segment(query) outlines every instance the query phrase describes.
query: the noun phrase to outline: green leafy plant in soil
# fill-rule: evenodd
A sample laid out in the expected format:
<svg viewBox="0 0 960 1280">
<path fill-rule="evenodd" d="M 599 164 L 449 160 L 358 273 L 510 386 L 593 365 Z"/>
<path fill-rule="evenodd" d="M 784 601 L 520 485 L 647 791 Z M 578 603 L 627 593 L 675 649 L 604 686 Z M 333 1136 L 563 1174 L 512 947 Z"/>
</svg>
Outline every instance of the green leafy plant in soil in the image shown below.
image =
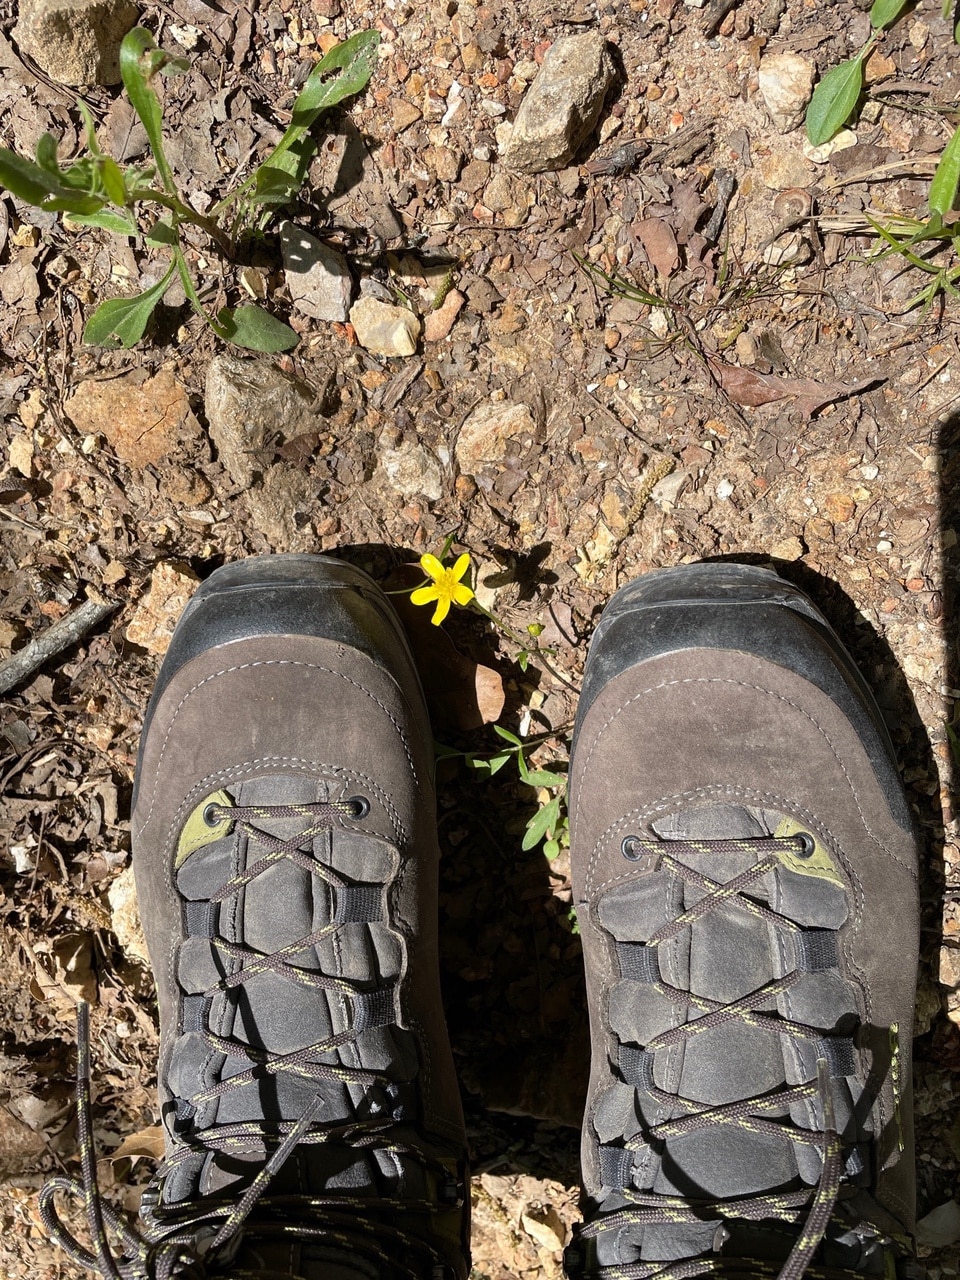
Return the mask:
<svg viewBox="0 0 960 1280">
<path fill-rule="evenodd" d="M 459 751 L 436 743 L 437 758 L 450 759 L 459 758 L 484 777 L 493 777 L 512 760 L 516 763 L 520 781 L 538 790 L 538 808 L 527 823 L 521 845 L 524 852 L 542 845 L 545 857 L 552 861 L 570 844 L 566 806 L 566 776 L 557 765 L 549 769 L 531 768 L 526 754 L 541 741 L 540 737 L 524 740 L 500 724 L 493 724 L 493 730 L 506 746 L 492 752 Z M 554 651 L 538 644 L 544 626 L 538 623 L 528 624 L 525 636 L 517 632 L 477 601 L 473 590 L 463 581 L 472 571 L 468 552 L 459 556 L 451 568 L 444 564 L 454 540 L 453 534 L 447 538 L 439 555 L 424 554 L 419 561 L 427 577 L 422 585 L 412 588 L 408 593 L 413 604 L 434 606 L 432 624 L 440 626 L 453 606 L 471 609 L 490 621 L 505 637 L 517 646 L 516 662 L 525 673 L 533 656 L 549 670 L 554 671 L 550 661 Z"/>
<path fill-rule="evenodd" d="M 142 237 L 146 247 L 169 254 L 169 267 L 159 282 L 136 297 L 107 300 L 98 307 L 85 325 L 84 340 L 92 344 L 131 347 L 142 338 L 152 314 L 174 279 L 178 277 L 188 300 L 219 337 L 240 347 L 267 352 L 279 352 L 295 346 L 299 338 L 289 326 L 254 303 L 208 311 L 190 269 L 183 236 L 190 227 L 205 235 L 222 257 L 233 261 L 240 243 L 253 232 L 263 230 L 277 210 L 289 203 L 304 183 L 316 145 L 309 132 L 321 113 L 365 88 L 377 63 L 378 32 L 360 32 L 330 50 L 314 67 L 294 103 L 292 120 L 276 146 L 248 177 L 227 193 L 205 215 L 192 208 L 179 190 L 165 152 L 161 101 L 154 86 L 158 77 L 188 71 L 190 63 L 158 47 L 150 31 L 136 27 L 123 40 L 120 53 L 121 76 L 126 93 L 148 136 L 153 166 L 126 169 L 100 148 L 91 114 L 83 102 L 78 103 L 86 132 L 86 153 L 71 163 L 60 162 L 58 142 L 50 133 L 40 137 L 33 162 L 0 147 L 0 184 L 20 199 L 43 210 L 65 213 L 73 225 L 98 227 L 126 237 Z"/>
<path fill-rule="evenodd" d="M 923 305 L 928 310 L 939 295 L 960 298 L 957 283 L 960 279 L 960 219 L 955 209 L 960 188 L 960 127 L 957 127 L 942 154 L 931 182 L 928 200 L 930 215 L 926 220 L 899 216 L 896 221 L 896 229 L 907 234 L 899 238 L 891 225 L 884 225 L 867 215 L 867 220 L 886 247 L 874 257 L 877 261 L 896 253 L 906 263 L 931 277 L 930 281 L 905 304 L 904 311 Z M 936 252 L 945 248 L 951 249 L 950 262 L 930 261 L 922 256 L 923 247 Z"/>
</svg>

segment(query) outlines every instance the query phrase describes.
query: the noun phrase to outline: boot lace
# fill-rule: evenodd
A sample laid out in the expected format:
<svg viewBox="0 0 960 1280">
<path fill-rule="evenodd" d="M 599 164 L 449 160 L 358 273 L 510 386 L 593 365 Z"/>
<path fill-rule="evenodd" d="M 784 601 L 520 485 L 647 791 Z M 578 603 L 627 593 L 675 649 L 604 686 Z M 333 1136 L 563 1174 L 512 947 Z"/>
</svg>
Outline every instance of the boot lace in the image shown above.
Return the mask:
<svg viewBox="0 0 960 1280">
<path fill-rule="evenodd" d="M 701 899 L 653 932 L 644 944 L 617 944 L 621 976 L 645 982 L 675 1004 L 698 1011 L 699 1016 L 659 1034 L 641 1048 L 620 1044 L 618 1066 L 622 1078 L 672 1110 L 673 1118 L 648 1125 L 621 1146 L 600 1148 L 604 1184 L 614 1186 L 622 1206 L 598 1214 L 579 1230 L 564 1259 L 570 1277 L 590 1276 L 592 1280 L 683 1280 L 694 1276 L 743 1274 L 780 1280 L 800 1280 L 804 1275 L 839 1280 L 864 1280 L 860 1272 L 812 1267 L 811 1263 L 830 1225 L 855 1187 L 844 1187 L 846 1172 L 842 1142 L 836 1131 L 831 1076 L 854 1073 L 853 1042 L 777 1014 L 758 1010 L 811 972 L 837 963 L 835 943 L 826 939 L 827 930 L 807 930 L 748 894 L 779 863 L 778 853 L 809 858 L 814 846 L 810 835 L 718 840 L 660 840 L 629 836 L 623 842 L 623 855 L 632 861 L 648 859 L 652 868 L 668 870 L 703 893 Z M 823 1160 L 817 1185 L 794 1191 L 765 1193 L 732 1199 L 679 1196 L 636 1190 L 629 1185 L 634 1153 L 674 1137 L 725 1124 L 819 1148 Z M 710 1106 L 658 1088 L 653 1079 L 654 1053 L 730 1021 L 816 1042 L 816 1079 L 740 1101 Z M 737 906 L 792 934 L 801 966 L 736 1000 L 722 1002 L 675 987 L 662 978 L 656 949 L 701 918 L 734 900 Z M 645 1261 L 586 1266 L 582 1242 L 629 1227 L 720 1222 L 715 1249 L 730 1235 L 724 1223 L 785 1221 L 799 1228 L 786 1262 L 712 1254 L 671 1261 Z M 745 853 L 758 858 L 754 865 L 726 882 L 717 882 L 683 861 L 692 854 L 728 855 Z M 790 1105 L 812 1099 L 819 1102 L 819 1127 L 808 1131 L 789 1119 Z M 880 1242 L 890 1247 L 896 1242 L 876 1231 Z"/>
<path fill-rule="evenodd" d="M 110 1204 L 99 1190 L 92 1122 L 90 1028 L 90 1005 L 78 1004 L 77 1115 L 80 1179 L 60 1175 L 47 1181 L 39 1196 L 40 1215 L 53 1241 L 77 1264 L 109 1280 L 199 1280 L 228 1271 L 232 1280 L 268 1280 L 274 1273 L 258 1267 L 254 1272 L 232 1263 L 242 1242 L 284 1240 L 342 1248 L 352 1259 L 370 1261 L 391 1275 L 438 1280 L 451 1274 L 442 1257 L 426 1240 L 392 1224 L 389 1217 L 454 1212 L 464 1205 L 464 1183 L 441 1161 L 390 1135 L 404 1115 L 399 1104 L 382 1115 L 334 1124 L 320 1123 L 325 1101 L 321 1088 L 296 1121 L 258 1121 L 209 1126 L 177 1140 L 157 1179 L 202 1153 L 262 1154 L 265 1161 L 241 1194 L 197 1197 L 182 1204 L 155 1205 L 141 1230 Z M 329 1081 L 381 1089 L 389 1102 L 397 1088 L 390 1076 L 378 1071 L 315 1061 L 353 1040 L 368 1025 L 387 1025 L 393 990 L 363 991 L 356 983 L 295 966 L 289 959 L 329 937 L 342 923 L 339 909 L 331 922 L 275 952 L 267 953 L 217 937 L 218 948 L 243 964 L 204 995 L 237 988 L 267 969 L 317 990 L 336 990 L 352 1000 L 354 1025 L 296 1053 L 277 1054 L 213 1034 L 204 1024 L 202 1033 L 215 1050 L 249 1058 L 252 1066 L 197 1095 L 200 1103 L 269 1076 L 287 1072 L 320 1085 Z M 303 850 L 304 845 L 341 818 L 360 818 L 369 810 L 366 800 L 356 798 L 341 802 L 262 806 L 208 805 L 204 816 L 212 827 L 226 818 L 264 849 L 261 856 L 210 896 L 209 902 L 224 902 L 281 859 L 290 859 L 332 888 L 340 903 L 364 900 L 365 886 L 356 886 Z M 268 1195 L 272 1181 L 299 1145 L 332 1143 L 362 1152 L 377 1151 L 419 1166 L 436 1199 L 342 1194 Z M 58 1192 L 82 1204 L 92 1248 L 83 1245 L 62 1221 L 55 1201 Z M 258 821 L 301 818 L 304 829 L 286 840 L 261 829 Z"/>
</svg>

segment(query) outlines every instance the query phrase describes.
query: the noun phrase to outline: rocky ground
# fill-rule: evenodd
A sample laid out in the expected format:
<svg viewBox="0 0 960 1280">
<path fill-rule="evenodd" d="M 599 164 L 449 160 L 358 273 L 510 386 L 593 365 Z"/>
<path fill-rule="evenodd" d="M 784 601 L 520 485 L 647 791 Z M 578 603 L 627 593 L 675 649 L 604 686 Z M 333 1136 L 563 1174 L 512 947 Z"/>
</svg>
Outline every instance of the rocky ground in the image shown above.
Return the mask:
<svg viewBox="0 0 960 1280">
<path fill-rule="evenodd" d="M 933 1278 L 958 1272 L 960 1127 L 954 1099 L 960 1056 L 960 857 L 950 733 L 957 697 L 960 360 L 955 303 L 904 310 L 928 278 L 896 257 L 879 261 L 867 218 L 923 217 L 929 178 L 953 126 L 959 62 L 938 0 L 921 0 L 881 41 L 867 66 L 868 95 L 852 132 L 816 151 L 798 127 L 813 78 L 862 47 L 869 22 L 860 2 L 617 0 L 361 4 L 361 0 L 176 0 L 141 6 L 141 19 L 193 67 L 163 86 L 171 166 L 192 204 L 203 210 L 281 134 L 298 88 L 321 51 L 361 28 L 380 30 L 379 62 L 367 91 L 329 118 L 302 198 L 234 263 L 198 241 L 190 250 L 204 296 L 219 303 L 259 297 L 302 336 L 292 353 L 260 361 L 226 349 L 171 291 L 141 346 L 113 352 L 82 345 L 82 327 L 97 302 L 155 284 L 164 269 L 143 243 L 76 228 L 8 198 L 0 201 L 0 648 L 16 654 L 91 598 L 115 607 L 0 701 L 0 777 L 5 794 L 0 853 L 0 1270 L 11 1280 L 74 1276 L 37 1220 L 35 1192 L 50 1171 L 76 1167 L 71 1077 L 76 996 L 95 1001 L 96 1131 L 102 1181 L 132 1209 L 156 1156 L 155 1009 L 131 900 L 127 821 L 139 724 L 170 628 L 196 580 L 226 560 L 260 551 L 330 550 L 401 586 L 403 565 L 452 537 L 473 556 L 482 600 L 518 634 L 536 622 L 554 657 L 523 664 L 509 636 L 459 612 L 440 634 L 407 607 L 425 662 L 438 739 L 462 751 L 494 750 L 491 717 L 537 742 L 534 759 L 563 763 L 585 647 L 599 611 L 616 587 L 651 568 L 712 556 L 771 563 L 811 593 L 854 651 L 889 717 L 924 843 L 924 933 L 916 1044 L 919 1192 L 926 1254 Z M 510 769 L 482 781 L 453 760 L 441 765 L 443 979 L 475 1153 L 476 1276 L 559 1277 L 561 1246 L 576 1216 L 577 1132 L 586 1068 L 584 996 L 566 860 L 520 849 L 537 798 Z M 75 95 L 65 54 L 17 25 L 18 4 L 0 0 L 0 143 L 29 155 L 47 130 L 72 154 L 80 137 Z M 581 140 L 540 137 L 520 108 L 566 37 L 580 36 Z M 146 139 L 115 86 L 81 89 L 112 153 L 142 163 Z"/>
</svg>

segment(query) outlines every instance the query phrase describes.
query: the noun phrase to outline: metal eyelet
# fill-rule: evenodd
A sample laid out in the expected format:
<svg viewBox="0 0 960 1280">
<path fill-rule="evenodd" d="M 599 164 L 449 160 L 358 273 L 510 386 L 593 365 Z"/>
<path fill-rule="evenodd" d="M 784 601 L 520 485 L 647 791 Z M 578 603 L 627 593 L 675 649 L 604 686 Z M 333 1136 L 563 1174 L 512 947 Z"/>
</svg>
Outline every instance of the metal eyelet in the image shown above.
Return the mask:
<svg viewBox="0 0 960 1280">
<path fill-rule="evenodd" d="M 349 816 L 354 820 L 360 820 L 366 817 L 370 812 L 370 801 L 364 796 L 353 796 L 348 799 L 347 803 L 353 807 L 353 811 Z"/>
<path fill-rule="evenodd" d="M 631 835 L 624 838 L 621 844 L 621 853 L 628 861 L 639 861 L 642 857 L 644 852 L 640 845 L 640 841 L 637 836 Z"/>
<path fill-rule="evenodd" d="M 796 832 L 794 838 L 800 842 L 800 847 L 797 851 L 797 856 L 804 859 L 814 856 L 816 848 L 815 842 L 812 836 L 805 832 Z"/>
<path fill-rule="evenodd" d="M 211 828 L 216 828 L 222 823 L 223 819 L 219 814 L 219 810 L 220 806 L 215 802 L 210 802 L 205 806 L 202 816 L 204 823 Z"/>
</svg>

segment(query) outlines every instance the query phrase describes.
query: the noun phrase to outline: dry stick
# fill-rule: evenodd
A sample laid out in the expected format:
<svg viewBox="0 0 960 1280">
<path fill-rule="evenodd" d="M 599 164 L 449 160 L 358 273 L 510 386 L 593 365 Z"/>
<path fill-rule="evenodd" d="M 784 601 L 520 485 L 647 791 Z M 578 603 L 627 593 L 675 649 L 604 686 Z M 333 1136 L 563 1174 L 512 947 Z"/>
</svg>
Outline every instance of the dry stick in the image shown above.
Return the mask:
<svg viewBox="0 0 960 1280">
<path fill-rule="evenodd" d="M 71 613 L 53 624 L 18 652 L 0 662 L 0 695 L 1 697 L 44 664 L 47 660 L 73 645 L 118 607 L 118 603 L 89 599 Z"/>
</svg>

